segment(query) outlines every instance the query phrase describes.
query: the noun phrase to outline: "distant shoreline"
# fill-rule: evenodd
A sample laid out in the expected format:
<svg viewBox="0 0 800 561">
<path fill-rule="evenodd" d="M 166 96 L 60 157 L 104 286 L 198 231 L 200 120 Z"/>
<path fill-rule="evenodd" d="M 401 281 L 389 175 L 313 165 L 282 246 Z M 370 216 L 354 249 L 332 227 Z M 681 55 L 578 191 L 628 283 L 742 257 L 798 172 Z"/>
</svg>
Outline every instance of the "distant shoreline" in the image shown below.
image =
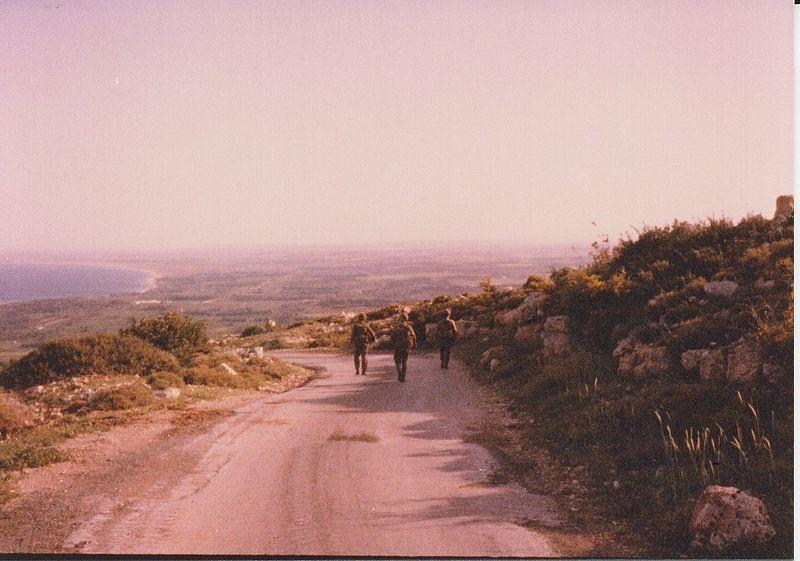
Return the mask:
<svg viewBox="0 0 800 561">
<path fill-rule="evenodd" d="M 64 261 L 22 260 L 0 262 L 0 305 L 80 298 L 90 298 L 144 294 L 156 288 L 161 274 L 151 270 L 111 263 Z M 117 278 L 106 279 L 107 274 L 117 272 Z M 42 286 L 37 294 L 36 285 Z M 9 272 L 9 268 L 18 270 Z M 135 274 L 139 278 L 131 278 Z"/>
</svg>

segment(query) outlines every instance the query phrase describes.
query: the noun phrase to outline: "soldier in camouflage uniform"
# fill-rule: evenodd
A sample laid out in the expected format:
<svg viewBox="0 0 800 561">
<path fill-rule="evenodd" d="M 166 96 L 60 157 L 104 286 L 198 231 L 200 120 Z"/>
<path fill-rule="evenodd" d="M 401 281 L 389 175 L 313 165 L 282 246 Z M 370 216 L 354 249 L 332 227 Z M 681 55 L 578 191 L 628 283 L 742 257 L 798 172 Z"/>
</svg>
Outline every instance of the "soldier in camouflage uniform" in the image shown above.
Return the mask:
<svg viewBox="0 0 800 561">
<path fill-rule="evenodd" d="M 401 312 L 398 323 L 393 329 L 391 333 L 391 338 L 394 350 L 394 359 L 399 381 L 403 382 L 405 378 L 407 367 L 407 361 L 409 353 L 416 343 L 416 336 L 412 326 L 408 320 L 409 317 L 407 313 Z"/>
<path fill-rule="evenodd" d="M 376 336 L 374 332 L 367 322 L 366 314 L 362 313 L 357 316 L 352 328 L 350 341 L 354 349 L 355 374 L 359 376 L 359 365 L 361 374 L 365 375 L 367 370 L 367 352 L 370 344 L 376 340 Z"/>
<path fill-rule="evenodd" d="M 440 351 L 440 367 L 446 370 L 449 366 L 450 353 L 458 335 L 458 330 L 454 321 L 450 317 L 452 311 L 448 308 L 443 311 L 442 318 L 438 323 L 437 328 L 437 340 Z"/>
</svg>

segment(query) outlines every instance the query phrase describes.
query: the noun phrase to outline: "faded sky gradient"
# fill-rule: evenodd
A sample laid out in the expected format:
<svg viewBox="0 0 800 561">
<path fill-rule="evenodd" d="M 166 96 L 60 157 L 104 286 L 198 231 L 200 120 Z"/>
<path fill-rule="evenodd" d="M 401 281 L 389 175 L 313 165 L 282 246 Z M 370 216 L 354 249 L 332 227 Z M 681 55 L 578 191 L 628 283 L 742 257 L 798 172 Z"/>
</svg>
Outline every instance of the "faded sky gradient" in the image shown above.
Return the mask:
<svg viewBox="0 0 800 561">
<path fill-rule="evenodd" d="M 271 243 L 360 243 L 406 241 L 513 240 L 541 243 L 589 243 L 603 232 L 614 237 L 629 227 L 723 214 L 737 219 L 751 211 L 771 215 L 776 194 L 792 192 L 793 4 L 788 1 L 585 1 L 283 2 L 7 1 L 0 2 L 0 249 L 153 249 Z"/>
</svg>

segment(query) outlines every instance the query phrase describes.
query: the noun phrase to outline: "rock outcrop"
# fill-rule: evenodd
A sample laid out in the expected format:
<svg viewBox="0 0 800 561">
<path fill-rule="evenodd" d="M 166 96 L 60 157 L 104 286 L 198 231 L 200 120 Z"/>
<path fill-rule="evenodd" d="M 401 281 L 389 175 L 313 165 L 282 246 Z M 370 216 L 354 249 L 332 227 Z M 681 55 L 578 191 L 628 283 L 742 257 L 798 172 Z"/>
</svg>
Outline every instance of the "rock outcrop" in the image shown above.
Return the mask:
<svg viewBox="0 0 800 561">
<path fill-rule="evenodd" d="M 738 288 L 738 284 L 736 282 L 728 280 L 724 280 L 722 281 L 713 281 L 704 283 L 703 288 L 706 293 L 713 296 L 731 297 Z"/>
<path fill-rule="evenodd" d="M 764 543 L 774 537 L 776 531 L 769 518 L 766 507 L 761 500 L 737 488 L 713 485 L 706 488 L 697 501 L 690 520 L 689 530 L 693 538 L 692 547 L 721 553 L 735 546 Z"/>
<path fill-rule="evenodd" d="M 516 308 L 499 312 L 495 316 L 495 323 L 504 326 L 516 326 L 534 321 L 537 316 L 539 308 L 545 297 L 541 292 L 533 292 L 526 297 Z"/>
<path fill-rule="evenodd" d="M 777 197 L 776 202 L 776 210 L 773 219 L 783 221 L 794 214 L 794 200 L 793 195 L 782 195 Z"/>
<path fill-rule="evenodd" d="M 741 339 L 729 347 L 727 358 L 727 363 L 726 380 L 729 382 L 752 382 L 762 369 L 762 362 L 758 347 L 755 342 Z"/>
<path fill-rule="evenodd" d="M 618 359 L 618 372 L 623 375 L 632 375 L 638 377 L 661 374 L 666 372 L 670 369 L 671 363 L 668 350 L 664 347 L 641 343 L 631 337 L 627 337 L 619 342 L 613 352 L 613 356 Z"/>
<path fill-rule="evenodd" d="M 681 356 L 681 364 L 686 371 L 697 371 L 701 379 L 723 381 L 735 383 L 750 383 L 764 370 L 763 360 L 757 344 L 753 341 L 742 338 L 730 345 L 713 349 L 693 349 L 685 351 Z"/>
<path fill-rule="evenodd" d="M 720 380 L 724 379 L 727 366 L 726 354 L 724 348 L 717 348 L 719 349 L 707 350 L 702 354 L 698 363 L 698 368 L 700 377 L 705 380 Z"/>
</svg>

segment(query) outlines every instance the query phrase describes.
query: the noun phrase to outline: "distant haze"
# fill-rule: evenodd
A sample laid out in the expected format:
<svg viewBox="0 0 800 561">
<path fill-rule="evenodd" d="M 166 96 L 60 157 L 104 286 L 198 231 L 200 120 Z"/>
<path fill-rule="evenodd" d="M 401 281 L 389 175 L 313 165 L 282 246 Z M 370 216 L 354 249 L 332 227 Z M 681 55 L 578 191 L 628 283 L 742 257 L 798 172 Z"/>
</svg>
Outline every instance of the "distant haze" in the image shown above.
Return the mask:
<svg viewBox="0 0 800 561">
<path fill-rule="evenodd" d="M 589 243 L 603 233 L 614 237 L 633 226 L 725 215 L 736 219 L 751 211 L 772 214 L 775 195 L 792 191 L 792 4 L 785 1 L 561 1 L 307 2 L 5 1 L 0 11 L 0 250 L 53 249 L 159 249 L 269 244 L 353 244 L 415 241 L 514 240 L 544 244 Z"/>
</svg>

